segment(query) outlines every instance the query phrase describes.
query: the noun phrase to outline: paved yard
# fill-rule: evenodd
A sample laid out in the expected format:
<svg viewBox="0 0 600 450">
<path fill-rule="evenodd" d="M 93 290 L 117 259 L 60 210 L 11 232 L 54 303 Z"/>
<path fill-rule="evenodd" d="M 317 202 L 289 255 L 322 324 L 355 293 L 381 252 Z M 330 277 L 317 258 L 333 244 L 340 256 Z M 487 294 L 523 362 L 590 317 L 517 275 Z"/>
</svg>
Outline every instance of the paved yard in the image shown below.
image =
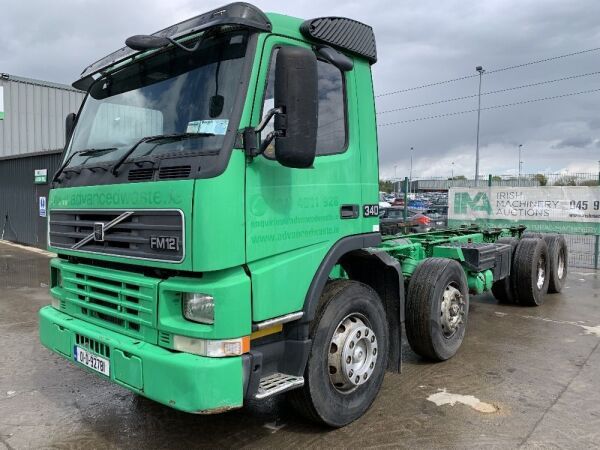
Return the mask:
<svg viewBox="0 0 600 450">
<path fill-rule="evenodd" d="M 194 416 L 175 411 L 130 393 L 74 366 L 40 346 L 37 336 L 37 309 L 51 301 L 47 292 L 49 257 L 0 243 L 0 434 L 0 448 L 85 448 L 266 447 L 404 447 L 408 448 L 523 447 L 528 448 L 545 447 L 587 448 L 600 446 L 600 278 L 597 272 L 573 269 L 562 294 L 547 297 L 546 304 L 538 308 L 500 306 L 490 295 L 473 298 L 465 342 L 456 357 L 444 363 L 433 364 L 422 361 L 404 345 L 403 374 L 388 374 L 378 398 L 365 417 L 343 429 L 331 431 L 301 420 L 283 401 L 259 404 L 218 416 Z"/>
</svg>

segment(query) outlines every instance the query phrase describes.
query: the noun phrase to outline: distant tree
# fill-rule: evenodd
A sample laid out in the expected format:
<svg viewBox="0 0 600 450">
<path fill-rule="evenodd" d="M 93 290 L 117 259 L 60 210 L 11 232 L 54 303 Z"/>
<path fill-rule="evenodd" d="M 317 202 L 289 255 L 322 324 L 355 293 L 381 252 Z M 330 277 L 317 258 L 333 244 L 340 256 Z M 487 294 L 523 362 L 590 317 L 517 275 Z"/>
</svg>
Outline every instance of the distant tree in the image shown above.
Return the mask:
<svg viewBox="0 0 600 450">
<path fill-rule="evenodd" d="M 534 180 L 538 182 L 540 186 L 546 186 L 548 181 L 547 177 L 543 174 L 539 173 L 535 175 L 534 176 Z"/>
<path fill-rule="evenodd" d="M 463 175 L 458 175 L 453 178 L 455 180 L 467 180 L 467 178 Z"/>
<path fill-rule="evenodd" d="M 381 180 L 380 178 L 379 183 L 379 191 L 383 192 L 390 193 L 394 190 L 394 184 L 392 181 L 388 180 Z"/>
<path fill-rule="evenodd" d="M 502 178 L 499 176 L 492 176 L 492 181 L 502 181 Z"/>
</svg>

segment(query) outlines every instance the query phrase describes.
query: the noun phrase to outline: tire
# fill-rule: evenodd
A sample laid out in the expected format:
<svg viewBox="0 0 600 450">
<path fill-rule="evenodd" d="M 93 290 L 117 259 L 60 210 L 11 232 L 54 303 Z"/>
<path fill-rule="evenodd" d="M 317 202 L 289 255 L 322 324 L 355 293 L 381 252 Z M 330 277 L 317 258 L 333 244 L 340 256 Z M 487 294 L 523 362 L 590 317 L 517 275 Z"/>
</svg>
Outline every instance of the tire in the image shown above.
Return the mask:
<svg viewBox="0 0 600 450">
<path fill-rule="evenodd" d="M 458 350 L 463 340 L 466 329 L 469 305 L 469 297 L 466 276 L 460 264 L 456 261 L 443 258 L 427 258 L 417 266 L 409 282 L 406 304 L 406 313 L 405 324 L 408 341 L 414 352 L 421 356 L 434 361 L 443 361 L 452 357 Z M 446 307 L 442 309 L 444 302 Z"/>
<path fill-rule="evenodd" d="M 494 282 L 492 286 L 492 292 L 494 296 L 500 303 L 509 304 L 517 304 L 517 299 L 513 292 L 511 278 L 511 273 L 508 276 L 500 280 Z M 512 248 L 511 253 L 511 268 L 513 268 L 515 251 L 519 241 L 517 238 L 511 237 L 504 237 L 497 240 L 497 243 L 511 245 Z"/>
<path fill-rule="evenodd" d="M 513 291 L 517 299 L 518 303 L 527 306 L 538 306 L 543 304 L 548 288 L 550 270 L 550 263 L 548 255 L 548 248 L 544 240 L 539 238 L 522 238 L 517 246 L 511 270 L 511 276 Z M 539 272 L 543 269 L 543 273 Z"/>
<path fill-rule="evenodd" d="M 566 241 L 562 235 L 545 235 L 544 239 L 548 247 L 548 251 L 550 263 L 548 291 L 550 293 L 559 293 L 561 292 L 566 280 L 568 267 L 568 251 Z"/>
<path fill-rule="evenodd" d="M 543 234 L 539 232 L 526 231 L 522 233 L 522 238 L 543 238 L 544 235 Z"/>
<path fill-rule="evenodd" d="M 335 280 L 327 284 L 321 297 L 318 312 L 310 327 L 310 334 L 312 345 L 305 372 L 305 385 L 301 388 L 290 392 L 288 397 L 294 408 L 310 420 L 333 427 L 342 427 L 361 417 L 370 407 L 381 387 L 387 363 L 389 342 L 387 321 L 384 307 L 377 294 L 367 285 L 352 280 Z M 364 349 L 364 365 L 359 367 L 353 358 L 359 358 L 363 353 L 358 352 Z M 349 352 L 352 354 L 353 373 L 350 365 L 344 365 Z M 355 385 L 357 373 L 362 374 L 359 384 Z M 358 332 L 362 333 L 360 339 L 356 337 Z"/>
</svg>

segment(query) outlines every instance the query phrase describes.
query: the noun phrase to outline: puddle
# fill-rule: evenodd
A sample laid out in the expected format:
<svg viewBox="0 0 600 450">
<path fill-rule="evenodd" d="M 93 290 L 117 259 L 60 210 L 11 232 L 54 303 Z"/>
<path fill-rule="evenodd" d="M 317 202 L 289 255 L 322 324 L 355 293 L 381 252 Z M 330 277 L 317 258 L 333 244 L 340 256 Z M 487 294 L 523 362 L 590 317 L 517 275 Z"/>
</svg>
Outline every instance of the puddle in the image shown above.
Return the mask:
<svg viewBox="0 0 600 450">
<path fill-rule="evenodd" d="M 456 403 L 460 403 L 466 405 L 479 412 L 484 413 L 495 413 L 498 409 L 494 405 L 481 401 L 473 395 L 466 395 L 449 393 L 445 388 L 438 392 L 429 396 L 427 400 L 432 402 L 439 406 L 448 404 L 453 407 Z"/>
<path fill-rule="evenodd" d="M 286 424 L 279 421 L 275 421 L 275 422 L 264 423 L 263 427 L 269 430 L 272 434 L 275 433 L 281 429 L 286 426 Z"/>
<path fill-rule="evenodd" d="M 600 325 L 593 327 L 589 326 L 579 325 L 580 327 L 584 329 L 584 333 L 587 335 L 594 335 L 598 337 L 600 337 Z"/>
<path fill-rule="evenodd" d="M 563 324 L 567 325 L 576 326 L 583 329 L 585 335 L 592 335 L 600 338 L 600 325 L 592 326 L 583 325 L 586 321 L 569 321 L 557 320 L 538 316 L 526 315 L 516 315 L 519 317 L 526 319 L 530 319 L 553 323 L 558 324 Z M 508 313 L 494 312 L 499 317 L 503 317 L 509 315 Z"/>
</svg>

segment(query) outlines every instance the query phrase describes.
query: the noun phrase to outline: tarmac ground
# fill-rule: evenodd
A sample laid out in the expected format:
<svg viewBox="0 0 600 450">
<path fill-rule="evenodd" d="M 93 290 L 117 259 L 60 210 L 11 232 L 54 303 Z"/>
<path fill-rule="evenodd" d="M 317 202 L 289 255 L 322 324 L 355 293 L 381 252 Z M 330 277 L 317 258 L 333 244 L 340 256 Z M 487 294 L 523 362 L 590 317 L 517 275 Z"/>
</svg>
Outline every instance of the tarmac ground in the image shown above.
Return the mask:
<svg viewBox="0 0 600 450">
<path fill-rule="evenodd" d="M 434 364 L 422 360 L 411 351 L 406 343 L 403 347 L 403 370 L 401 374 L 387 374 L 381 392 L 371 408 L 363 418 L 342 429 L 332 430 L 317 426 L 300 418 L 281 399 L 253 405 L 221 415 L 199 416 L 182 413 L 143 398 L 77 367 L 42 347 L 38 339 L 37 310 L 51 301 L 48 292 L 48 256 L 0 243 L 0 444 L 0 449 L 42 448 L 98 448 L 297 447 L 488 448 L 600 448 L 600 272 L 571 268 L 566 287 L 561 294 L 548 295 L 543 306 L 536 308 L 499 305 L 491 295 L 472 297 L 468 328 L 464 343 L 456 356 L 447 362 Z"/>
</svg>

